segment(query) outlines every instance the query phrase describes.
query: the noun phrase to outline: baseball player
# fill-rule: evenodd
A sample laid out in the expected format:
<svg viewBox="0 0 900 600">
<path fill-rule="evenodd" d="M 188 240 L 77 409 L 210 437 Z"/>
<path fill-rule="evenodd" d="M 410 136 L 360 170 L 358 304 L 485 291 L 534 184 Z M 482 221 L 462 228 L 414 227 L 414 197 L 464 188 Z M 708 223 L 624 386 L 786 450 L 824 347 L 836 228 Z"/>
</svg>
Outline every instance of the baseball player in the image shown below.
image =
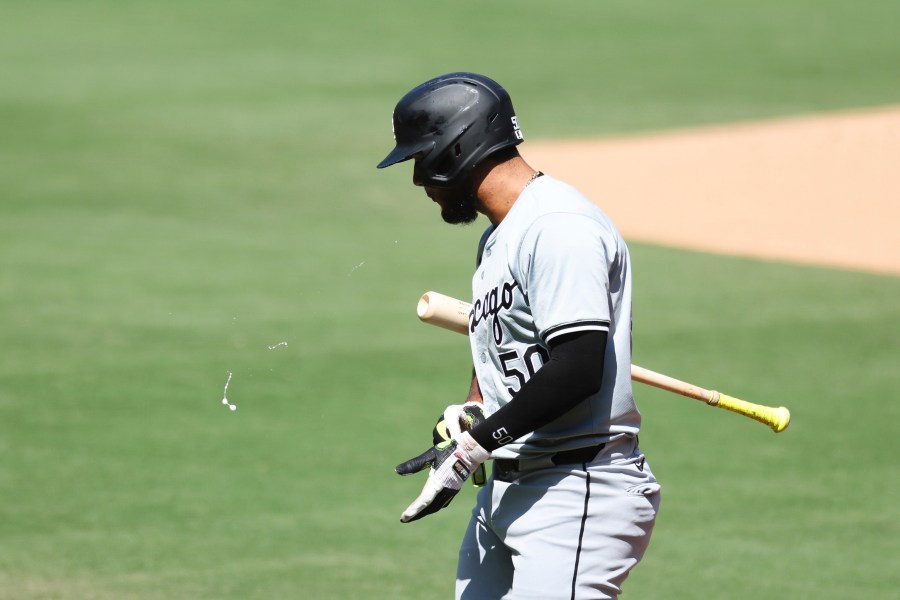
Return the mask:
<svg viewBox="0 0 900 600">
<path fill-rule="evenodd" d="M 516 148 L 524 140 L 508 93 L 490 77 L 461 72 L 441 76 L 415 87 L 399 101 L 392 116 L 396 146 L 377 167 L 413 160 L 413 179 L 439 207 L 447 223 L 470 223 L 481 213 L 491 222 L 480 243 L 478 265 L 472 279 L 472 308 L 468 326 L 475 372 L 467 400 L 443 412 L 449 438 L 397 467 L 398 474 L 407 475 L 430 469 L 423 491 L 402 514 L 401 521 L 409 522 L 441 510 L 457 494 L 466 479 L 491 457 L 492 474 L 480 492 L 459 553 L 456 598 L 491 599 L 617 598 L 628 573 L 641 559 L 649 543 L 659 505 L 660 488 L 637 444 L 640 420 L 631 389 L 631 267 L 627 245 L 609 218 L 573 187 L 529 167 Z"/>
</svg>

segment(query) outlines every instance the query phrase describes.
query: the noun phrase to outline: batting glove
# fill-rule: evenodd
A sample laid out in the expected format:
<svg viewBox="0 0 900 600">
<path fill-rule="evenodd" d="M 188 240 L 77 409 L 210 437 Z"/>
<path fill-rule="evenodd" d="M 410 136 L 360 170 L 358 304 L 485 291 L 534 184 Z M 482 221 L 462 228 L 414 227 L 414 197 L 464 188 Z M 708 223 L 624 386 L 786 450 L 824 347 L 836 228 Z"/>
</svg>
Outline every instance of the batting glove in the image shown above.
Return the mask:
<svg viewBox="0 0 900 600">
<path fill-rule="evenodd" d="M 469 431 L 486 419 L 481 402 L 468 402 L 464 404 L 448 406 L 440 416 L 433 430 L 433 442 L 435 446 L 458 436 L 463 431 Z M 485 485 L 487 477 L 484 464 L 477 467 L 471 475 L 473 484 L 477 489 Z"/>
<path fill-rule="evenodd" d="M 468 431 L 485 420 L 483 405 L 479 402 L 468 402 L 464 404 L 449 405 L 444 411 L 434 428 L 433 435 L 435 444 L 442 440 L 457 438 L 462 431 Z"/>
<path fill-rule="evenodd" d="M 397 466 L 395 470 L 399 475 L 408 475 L 420 472 L 427 467 L 431 467 L 428 477 L 421 493 L 407 508 L 401 516 L 401 522 L 411 522 L 438 511 L 447 506 L 460 490 L 463 484 L 473 471 L 489 458 L 489 453 L 474 440 L 468 432 L 463 432 L 456 438 L 436 445 L 419 455 Z"/>
</svg>

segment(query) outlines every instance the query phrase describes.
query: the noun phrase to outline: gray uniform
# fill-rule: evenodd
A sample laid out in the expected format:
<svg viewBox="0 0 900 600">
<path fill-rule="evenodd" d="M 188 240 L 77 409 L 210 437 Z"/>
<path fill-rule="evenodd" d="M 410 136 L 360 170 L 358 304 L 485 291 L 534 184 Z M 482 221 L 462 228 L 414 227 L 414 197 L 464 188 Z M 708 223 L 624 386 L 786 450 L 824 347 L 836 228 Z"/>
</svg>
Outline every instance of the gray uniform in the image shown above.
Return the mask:
<svg viewBox="0 0 900 600">
<path fill-rule="evenodd" d="M 457 598 L 615 598 L 630 569 L 640 560 L 648 544 L 659 503 L 659 487 L 636 443 L 641 418 L 633 399 L 631 381 L 631 272 L 627 245 L 609 219 L 573 187 L 545 175 L 529 184 L 485 243 L 481 262 L 473 278 L 473 308 L 470 318 L 470 340 L 475 369 L 488 416 L 507 403 L 549 357 L 548 342 L 562 334 L 591 330 L 608 330 L 601 390 L 553 422 L 517 440 L 499 440 L 505 444 L 493 452 L 493 475 L 481 492 L 461 549 L 457 578 Z"/>
</svg>

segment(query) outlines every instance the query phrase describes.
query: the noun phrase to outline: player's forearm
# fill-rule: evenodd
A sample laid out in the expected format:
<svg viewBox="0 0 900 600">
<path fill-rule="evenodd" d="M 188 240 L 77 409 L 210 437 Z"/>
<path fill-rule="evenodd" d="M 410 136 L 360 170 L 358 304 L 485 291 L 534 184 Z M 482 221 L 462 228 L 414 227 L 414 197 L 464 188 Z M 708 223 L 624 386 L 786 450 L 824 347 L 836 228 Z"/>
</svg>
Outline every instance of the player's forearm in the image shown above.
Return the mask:
<svg viewBox="0 0 900 600">
<path fill-rule="evenodd" d="M 473 369 L 473 375 L 471 384 L 469 392 L 467 397 L 466 402 L 472 402 L 483 403 L 483 398 L 477 378 L 475 375 Z"/>
<path fill-rule="evenodd" d="M 551 345 L 550 360 L 538 370 L 536 374 L 522 386 L 515 398 L 471 431 L 472 437 L 487 450 L 491 451 L 522 436 L 541 428 L 564 414 L 599 390 L 602 382 L 603 360 L 607 338 L 607 331 L 590 331 L 567 335 L 556 344 Z"/>
</svg>

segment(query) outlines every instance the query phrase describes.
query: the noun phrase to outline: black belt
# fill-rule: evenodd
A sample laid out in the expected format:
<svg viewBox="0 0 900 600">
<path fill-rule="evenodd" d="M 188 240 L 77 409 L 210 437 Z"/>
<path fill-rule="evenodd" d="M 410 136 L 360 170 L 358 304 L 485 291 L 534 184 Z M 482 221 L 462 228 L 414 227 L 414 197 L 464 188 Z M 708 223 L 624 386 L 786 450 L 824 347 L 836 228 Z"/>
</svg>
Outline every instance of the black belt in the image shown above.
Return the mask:
<svg viewBox="0 0 900 600">
<path fill-rule="evenodd" d="M 607 443 L 602 443 L 596 446 L 576 449 L 558 452 L 550 457 L 550 461 L 556 466 L 591 462 L 600 453 Z M 506 473 L 516 471 L 520 471 L 520 464 L 531 461 L 521 461 L 517 459 L 493 459 L 494 469 Z"/>
</svg>

